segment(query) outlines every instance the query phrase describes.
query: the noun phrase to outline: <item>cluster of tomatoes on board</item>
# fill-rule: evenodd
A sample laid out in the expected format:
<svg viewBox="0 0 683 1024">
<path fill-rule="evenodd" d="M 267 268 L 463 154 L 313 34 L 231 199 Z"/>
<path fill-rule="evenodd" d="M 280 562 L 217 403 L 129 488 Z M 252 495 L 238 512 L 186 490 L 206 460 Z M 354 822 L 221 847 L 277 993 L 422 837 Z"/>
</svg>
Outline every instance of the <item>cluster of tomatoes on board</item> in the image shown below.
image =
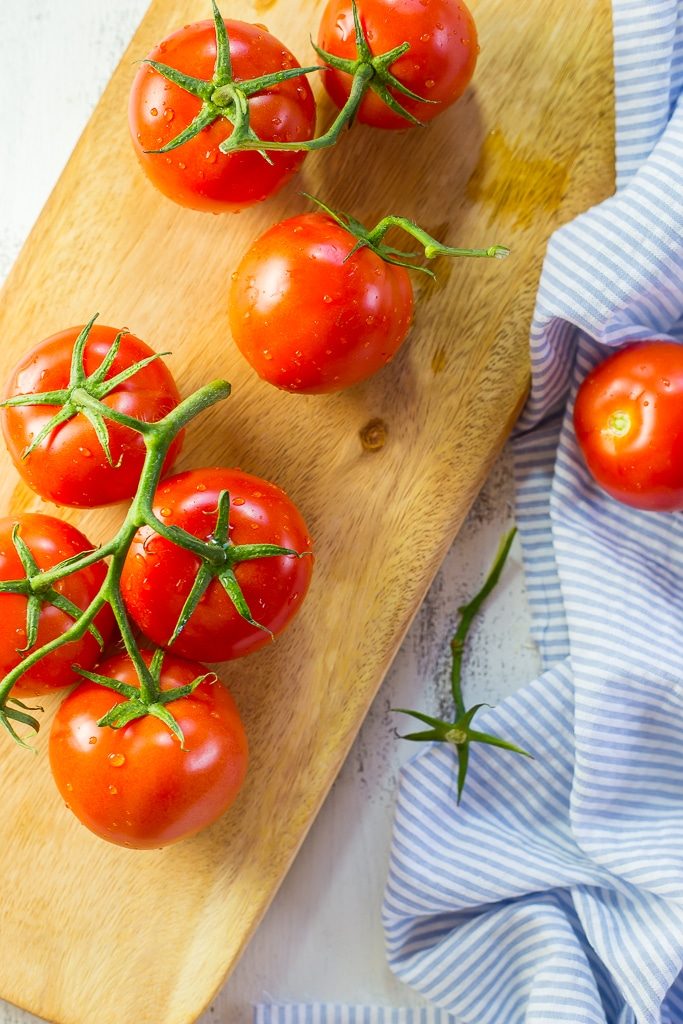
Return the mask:
<svg viewBox="0 0 683 1024">
<path fill-rule="evenodd" d="M 0 647 L 0 723 L 22 744 L 21 726 L 38 730 L 34 698 L 72 686 L 52 722 L 49 745 L 51 772 L 66 804 L 89 830 L 112 842 L 136 848 L 158 847 L 185 837 L 214 822 L 236 798 L 247 772 L 247 741 L 238 710 L 226 687 L 203 665 L 250 655 L 284 630 L 303 602 L 312 574 L 311 542 L 303 518 L 291 500 L 274 484 L 232 468 L 195 469 L 169 476 L 191 420 L 230 394 L 230 384 L 217 379 L 183 400 L 162 357 L 129 332 L 100 325 L 92 321 L 51 337 L 24 356 L 7 385 L 0 418 L 11 459 L 29 487 L 47 501 L 81 509 L 128 501 L 127 515 L 115 537 L 96 548 L 71 524 L 47 514 L 26 514 L 0 521 L 0 608 L 4 616 Z M 130 102 L 131 135 L 143 168 L 160 191 L 182 205 L 214 212 L 238 209 L 272 195 L 300 166 L 308 151 L 327 148 L 353 120 L 395 130 L 430 120 L 462 94 L 474 70 L 478 48 L 475 24 L 461 0 L 329 0 L 315 50 L 322 64 L 302 69 L 289 51 L 262 27 L 223 19 L 214 1 L 214 20 L 186 26 L 160 43 L 136 74 Z M 408 333 L 414 300 L 407 269 L 429 270 L 384 240 L 393 228 L 403 229 L 419 242 L 427 259 L 441 254 L 504 257 L 506 249 L 461 250 L 442 245 L 410 220 L 389 215 L 371 230 L 318 202 L 318 211 L 277 224 L 252 246 L 232 278 L 231 319 L 236 343 L 261 376 L 289 392 L 333 392 L 367 378 L 389 360 Z M 307 75 L 319 72 L 340 112 L 329 131 L 315 137 L 315 102 Z"/>
</svg>

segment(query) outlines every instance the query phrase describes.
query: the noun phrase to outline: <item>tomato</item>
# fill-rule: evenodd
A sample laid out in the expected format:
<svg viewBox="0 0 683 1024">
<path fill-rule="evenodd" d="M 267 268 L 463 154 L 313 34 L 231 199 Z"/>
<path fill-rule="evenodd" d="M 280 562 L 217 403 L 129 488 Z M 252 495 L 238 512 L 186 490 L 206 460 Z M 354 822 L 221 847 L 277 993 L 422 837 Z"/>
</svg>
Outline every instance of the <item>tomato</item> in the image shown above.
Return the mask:
<svg viewBox="0 0 683 1024">
<path fill-rule="evenodd" d="M 129 428 L 107 421 L 111 456 L 110 463 L 90 421 L 81 412 L 52 430 L 34 451 L 24 457 L 26 450 L 39 433 L 60 410 L 56 405 L 24 405 L 3 408 L 0 413 L 5 440 L 15 466 L 28 485 L 43 498 L 61 505 L 80 507 L 94 507 L 129 499 L 135 494 L 146 451 L 142 436 Z M 66 330 L 43 341 L 23 358 L 13 372 L 6 390 L 6 398 L 68 389 L 74 344 L 83 328 L 77 327 Z M 180 397 L 172 376 L 162 361 L 157 359 L 114 388 L 101 400 L 113 409 L 145 421 L 158 421 L 179 404 Z M 92 375 L 102 363 L 119 332 L 110 327 L 95 325 L 90 330 L 84 351 L 83 363 L 86 375 Z M 130 366 L 153 355 L 152 350 L 134 335 L 127 334 L 122 337 L 119 351 L 106 377 L 109 381 Z M 179 437 L 172 445 L 165 468 L 170 468 L 183 443 Z"/>
<path fill-rule="evenodd" d="M 94 548 L 85 536 L 72 526 L 56 518 L 41 514 L 24 514 L 15 518 L 0 518 L 0 581 L 22 580 L 28 575 L 13 539 L 13 531 L 18 525 L 18 536 L 28 549 L 38 570 L 46 571 L 66 559 Z M 40 614 L 35 642 L 28 652 L 21 651 L 27 644 L 27 597 L 19 594 L 0 593 L 0 678 L 5 677 L 28 653 L 60 636 L 70 628 L 74 620 L 69 614 L 50 603 L 50 595 L 46 593 Z M 88 631 L 81 640 L 71 642 L 51 653 L 32 667 L 13 688 L 12 694 L 19 697 L 41 695 L 72 684 L 77 680 L 71 667 L 75 664 L 91 670 L 100 656 L 100 646 L 95 636 Z M 101 587 L 106 574 L 106 564 L 99 562 L 61 580 L 54 585 L 55 593 L 82 610 L 89 606 Z M 113 630 L 113 615 L 106 605 L 95 619 L 95 625 L 105 643 Z"/>
<path fill-rule="evenodd" d="M 162 193 L 183 206 L 197 210 L 219 212 L 238 210 L 273 195 L 301 166 L 305 152 L 271 152 L 271 165 L 257 151 L 222 154 L 218 145 L 232 134 L 233 126 L 223 115 L 188 141 L 168 153 L 149 152 L 163 148 L 188 127 L 202 108 L 202 100 L 143 64 L 134 79 L 129 108 L 129 125 L 136 154 L 146 175 Z M 260 139 L 290 143 L 311 138 L 315 131 L 315 102 L 308 82 L 304 76 L 283 81 L 249 99 L 250 126 Z M 226 21 L 234 78 L 237 83 L 300 65 L 285 46 L 261 27 L 238 21 Z M 213 21 L 202 21 L 184 27 L 164 40 L 149 56 L 154 60 L 199 79 L 212 80 L 216 55 L 216 31 Z"/>
<path fill-rule="evenodd" d="M 473 75 L 479 50 L 476 25 L 468 9 L 461 0 L 357 0 L 361 23 L 373 56 L 380 56 L 408 41 L 411 48 L 390 66 L 390 73 L 404 86 L 430 102 L 424 103 L 407 97 L 395 89 L 390 89 L 391 94 L 412 116 L 423 122 L 430 122 L 463 94 Z M 323 14 L 317 43 L 322 49 L 336 57 L 355 60 L 357 49 L 351 0 L 329 0 Z M 359 122 L 383 129 L 405 129 L 411 124 L 408 120 L 390 109 L 374 89 L 369 89 L 356 116 Z M 335 104 L 341 108 L 349 97 L 352 78 L 342 71 L 330 67 L 324 74 L 325 87 Z"/>
<path fill-rule="evenodd" d="M 358 239 L 327 214 L 313 213 L 291 218 L 272 227 L 246 253 L 233 277 L 230 300 L 230 320 L 233 337 L 241 352 L 263 379 L 286 391 L 312 393 L 339 391 L 368 378 L 391 359 L 408 334 L 413 312 L 413 291 L 407 270 L 388 263 L 369 248 L 362 248 L 347 260 Z"/>
<path fill-rule="evenodd" d="M 166 526 L 178 526 L 205 541 L 213 537 L 217 527 L 219 495 L 224 491 L 230 492 L 230 541 L 232 545 L 272 544 L 301 552 L 310 550 L 310 537 L 300 514 L 286 494 L 274 485 L 236 469 L 214 468 L 188 471 L 168 479 L 158 489 L 154 503 L 155 513 Z M 125 562 L 121 582 L 122 593 L 132 619 L 149 639 L 159 646 L 168 646 L 200 567 L 199 557 L 159 536 L 150 527 L 143 527 L 136 535 Z M 211 662 L 227 660 L 249 654 L 270 641 L 271 636 L 242 618 L 218 579 L 212 579 L 201 602 L 171 649 L 182 655 Z M 235 575 L 254 619 L 278 636 L 294 617 L 306 594 L 312 573 L 311 557 L 280 556 L 259 558 L 236 565 Z"/>
<path fill-rule="evenodd" d="M 575 404 L 574 421 L 577 438 L 589 469 L 601 487 L 620 502 L 641 509 L 655 511 L 683 511 L 683 345 L 665 341 L 648 341 L 631 345 L 617 352 L 594 369 L 580 385 Z"/>
<path fill-rule="evenodd" d="M 64 701 L 56 713 L 50 733 L 49 750 L 51 770 L 60 794 L 78 819 L 95 834 L 115 844 L 141 849 L 158 848 L 192 835 L 216 821 L 236 799 L 245 778 L 248 757 L 247 740 L 237 708 L 228 690 L 212 676 L 200 683 L 192 695 L 171 701 L 166 706 L 184 733 L 185 750 L 166 724 L 151 715 L 136 719 L 120 729 L 98 726 L 98 721 L 125 698 L 111 690 L 91 682 L 83 682 Z M 159 680 L 162 691 L 189 684 L 207 672 L 203 665 L 166 655 Z M 136 671 L 128 655 L 119 655 L 101 664 L 97 673 L 138 687 Z M 148 653 L 144 655 L 148 665 L 152 656 Z"/>
</svg>

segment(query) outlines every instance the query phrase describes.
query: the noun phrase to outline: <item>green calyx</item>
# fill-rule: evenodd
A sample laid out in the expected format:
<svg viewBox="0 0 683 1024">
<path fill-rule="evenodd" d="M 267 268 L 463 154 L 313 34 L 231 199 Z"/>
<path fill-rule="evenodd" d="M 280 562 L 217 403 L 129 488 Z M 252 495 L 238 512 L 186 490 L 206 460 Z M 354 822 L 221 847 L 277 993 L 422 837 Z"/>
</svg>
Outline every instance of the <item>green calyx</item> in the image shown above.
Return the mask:
<svg viewBox="0 0 683 1024">
<path fill-rule="evenodd" d="M 143 61 L 169 81 L 201 100 L 201 108 L 191 123 L 172 140 L 160 149 L 146 151 L 152 153 L 165 154 L 183 145 L 219 119 L 225 119 L 234 127 L 231 135 L 219 145 L 219 149 L 224 153 L 246 149 L 256 149 L 268 163 L 273 163 L 266 151 L 274 146 L 259 139 L 250 124 L 249 99 L 287 80 L 300 77 L 322 69 L 316 66 L 303 68 L 295 67 L 244 81 L 236 81 L 233 72 L 228 34 L 225 22 L 217 7 L 216 0 L 212 0 L 213 13 L 216 35 L 216 59 L 213 78 L 209 80 L 199 79 L 185 74 L 169 66 L 150 59 Z"/>
<path fill-rule="evenodd" d="M 116 679 L 76 668 L 79 675 L 96 684 L 112 690 L 126 699 L 115 706 L 98 721 L 98 726 L 119 729 L 138 719 L 149 715 L 156 718 L 166 726 L 178 740 L 184 751 L 184 736 L 178 723 L 166 706 L 176 701 L 191 696 L 206 679 L 216 679 L 215 673 L 209 672 L 195 678 L 190 684 L 166 690 L 161 690 L 160 681 L 165 652 L 157 648 L 148 666 L 142 661 L 143 668 L 140 676 L 140 689 Z"/>
<path fill-rule="evenodd" d="M 27 597 L 26 643 L 23 648 L 17 649 L 17 653 L 24 654 L 32 649 L 36 643 L 41 610 L 43 605 L 49 605 L 58 609 L 75 621 L 82 615 L 82 609 L 56 590 L 53 585 L 44 583 L 39 569 L 31 551 L 21 537 L 19 524 L 15 524 L 12 534 L 12 540 L 26 574 L 24 581 L 0 582 L 0 593 L 22 594 Z M 103 638 L 94 624 L 90 623 L 88 629 L 102 650 L 104 645 Z"/>
<path fill-rule="evenodd" d="M 405 714 L 430 727 L 426 730 L 411 733 L 400 738 L 413 741 L 431 741 L 447 743 L 455 749 L 458 760 L 457 800 L 459 805 L 463 793 L 469 764 L 470 745 L 474 742 L 497 747 L 529 758 L 533 756 L 520 747 L 497 736 L 472 729 L 472 721 L 479 710 L 488 705 L 481 703 L 467 709 L 464 701 L 462 687 L 462 663 L 467 638 L 473 622 L 485 601 L 498 583 L 506 562 L 517 530 L 513 529 L 504 537 L 492 567 L 481 589 L 471 601 L 460 608 L 460 619 L 451 643 L 452 660 L 451 673 L 451 690 L 454 702 L 456 716 L 454 721 L 450 722 L 411 710 L 393 709 L 398 713 Z"/>
<path fill-rule="evenodd" d="M 465 249 L 446 246 L 435 239 L 410 219 L 396 216 L 386 216 L 371 230 L 366 229 L 364 225 L 350 215 L 336 211 L 314 196 L 304 193 L 303 194 L 358 240 L 345 259 L 350 260 L 360 249 L 369 248 L 385 262 L 424 273 L 435 278 L 434 272 L 429 268 L 414 261 L 420 257 L 419 253 L 397 249 L 385 244 L 383 239 L 391 229 L 397 228 L 405 232 L 419 242 L 427 259 L 433 259 L 439 256 L 504 259 L 511 253 L 507 247 L 496 245 L 483 249 Z"/>
<path fill-rule="evenodd" d="M 235 572 L 235 567 L 243 562 L 261 558 L 280 557 L 292 557 L 301 558 L 311 554 L 268 544 L 234 545 L 229 536 L 230 495 L 226 490 L 219 494 L 217 522 L 209 546 L 213 555 L 201 557 L 200 567 L 167 646 L 170 646 L 178 639 L 214 579 L 220 584 L 228 595 L 239 615 L 252 626 L 266 632 L 271 631 L 255 620 L 244 597 Z"/>
<path fill-rule="evenodd" d="M 24 460 L 30 455 L 59 427 L 80 413 L 90 421 L 109 464 L 113 465 L 106 418 L 143 433 L 140 422 L 103 405 L 103 399 L 144 368 L 168 353 L 156 353 L 128 367 L 113 377 L 107 378 L 119 352 L 122 340 L 129 332 L 124 329 L 118 333 L 106 356 L 96 371 L 87 377 L 84 362 L 86 344 L 98 314 L 94 315 L 80 332 L 73 349 L 69 383 L 65 389 L 49 392 L 15 396 L 0 403 L 0 407 L 53 406 L 59 407 L 59 411 L 44 425 L 23 453 Z"/>
<path fill-rule="evenodd" d="M 349 75 L 355 80 L 359 76 L 364 80 L 363 96 L 370 89 L 378 95 L 391 111 L 416 126 L 424 126 L 422 122 L 406 109 L 396 98 L 392 91 L 419 103 L 431 104 L 435 102 L 419 95 L 402 84 L 391 72 L 390 67 L 410 50 L 410 44 L 406 42 L 381 55 L 373 55 L 366 33 L 363 28 L 356 0 L 352 0 L 356 48 L 356 60 L 341 58 L 322 49 L 311 40 L 315 52 L 326 65 Z M 358 102 L 353 117 L 357 112 Z"/>
</svg>

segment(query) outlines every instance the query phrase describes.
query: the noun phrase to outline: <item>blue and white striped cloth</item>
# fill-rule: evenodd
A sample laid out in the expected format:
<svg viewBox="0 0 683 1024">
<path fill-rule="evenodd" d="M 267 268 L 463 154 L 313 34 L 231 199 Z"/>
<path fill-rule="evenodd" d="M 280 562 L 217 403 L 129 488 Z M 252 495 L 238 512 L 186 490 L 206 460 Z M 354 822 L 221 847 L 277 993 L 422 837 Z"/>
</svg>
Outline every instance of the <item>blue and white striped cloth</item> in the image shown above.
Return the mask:
<svg viewBox="0 0 683 1024">
<path fill-rule="evenodd" d="M 394 972 L 462 1024 L 683 1024 L 683 515 L 645 514 L 619 505 L 597 489 L 578 454 L 571 419 L 575 388 L 608 347 L 650 337 L 683 338 L 683 98 L 683 0 L 614 0 L 617 131 L 617 195 L 557 232 L 548 247 L 532 332 L 533 389 L 514 443 L 518 494 L 517 509 L 535 630 L 546 670 L 541 678 L 477 720 L 480 728 L 499 733 L 535 753 L 534 762 L 483 746 L 473 751 L 463 803 L 455 806 L 457 764 L 453 752 L 441 744 L 425 748 L 402 771 L 383 916 L 389 960 Z M 271 1006 L 257 1009 L 257 1024 L 390 1024 L 422 1024 L 421 1011 L 394 1011 Z M 437 1014 L 428 1024 L 445 1024 Z"/>
</svg>

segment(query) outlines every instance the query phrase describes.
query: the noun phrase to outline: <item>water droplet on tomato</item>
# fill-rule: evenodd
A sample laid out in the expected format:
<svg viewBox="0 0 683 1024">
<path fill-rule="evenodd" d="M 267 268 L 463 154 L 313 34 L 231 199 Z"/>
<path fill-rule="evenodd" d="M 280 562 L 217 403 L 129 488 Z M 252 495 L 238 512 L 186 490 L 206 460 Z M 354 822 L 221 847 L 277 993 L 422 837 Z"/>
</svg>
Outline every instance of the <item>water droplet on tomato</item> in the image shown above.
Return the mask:
<svg viewBox="0 0 683 1024">
<path fill-rule="evenodd" d="M 140 553 L 139 552 L 135 554 L 135 561 L 139 563 L 137 564 L 144 565 L 145 565 L 145 560 L 144 556 Z"/>
<path fill-rule="evenodd" d="M 164 507 L 160 509 L 160 516 L 166 518 L 170 516 L 172 514 L 171 509 Z"/>
<path fill-rule="evenodd" d="M 333 299 L 330 295 L 324 295 L 323 298 L 323 302 L 327 304 L 328 304 L 332 303 Z"/>
<path fill-rule="evenodd" d="M 196 490 L 199 492 L 203 492 L 207 490 L 206 484 L 200 483 L 198 484 L 197 485 Z"/>
<path fill-rule="evenodd" d="M 88 741 L 90 745 L 95 745 L 97 742 L 97 737 L 95 736 L 91 736 Z"/>
<path fill-rule="evenodd" d="M 232 504 L 235 506 L 243 506 L 245 503 L 245 499 L 241 497 L 237 497 L 232 499 Z"/>
<path fill-rule="evenodd" d="M 115 795 L 119 792 L 118 791 L 117 787 L 113 785 L 108 785 L 108 790 L 111 795 Z M 115 825 L 115 822 L 111 824 Z"/>
<path fill-rule="evenodd" d="M 216 150 L 207 150 L 205 153 L 205 159 L 210 163 L 215 163 L 218 157 Z"/>
<path fill-rule="evenodd" d="M 175 113 L 173 109 L 167 108 L 163 116 L 165 121 L 170 122 L 174 119 Z"/>
<path fill-rule="evenodd" d="M 113 752 L 108 755 L 108 759 L 113 766 L 118 767 L 122 766 L 125 762 L 125 756 L 122 754 Z"/>
<path fill-rule="evenodd" d="M 266 360 L 271 361 L 273 358 L 272 354 L 269 350 L 265 349 L 263 351 L 263 355 Z"/>
<path fill-rule="evenodd" d="M 178 168 L 181 170 L 185 170 L 186 169 L 186 165 L 184 162 L 180 161 L 178 164 Z"/>
<path fill-rule="evenodd" d="M 84 458 L 88 458 L 92 457 L 92 453 L 90 449 L 83 447 L 79 447 L 79 452 Z"/>
<path fill-rule="evenodd" d="M 433 79 L 429 79 L 425 81 L 425 88 L 430 89 L 434 88 L 435 84 L 436 84 L 434 80 Z"/>
<path fill-rule="evenodd" d="M 65 787 L 67 791 L 72 792 L 73 790 L 73 784 L 72 784 L 69 782 L 68 784 L 67 782 Z"/>
<path fill-rule="evenodd" d="M 150 115 L 154 117 L 158 116 L 158 110 L 155 106 L 150 109 Z"/>
<path fill-rule="evenodd" d="M 431 36 L 427 31 L 420 36 L 421 41 L 426 43 L 427 42 L 431 39 Z"/>
</svg>

